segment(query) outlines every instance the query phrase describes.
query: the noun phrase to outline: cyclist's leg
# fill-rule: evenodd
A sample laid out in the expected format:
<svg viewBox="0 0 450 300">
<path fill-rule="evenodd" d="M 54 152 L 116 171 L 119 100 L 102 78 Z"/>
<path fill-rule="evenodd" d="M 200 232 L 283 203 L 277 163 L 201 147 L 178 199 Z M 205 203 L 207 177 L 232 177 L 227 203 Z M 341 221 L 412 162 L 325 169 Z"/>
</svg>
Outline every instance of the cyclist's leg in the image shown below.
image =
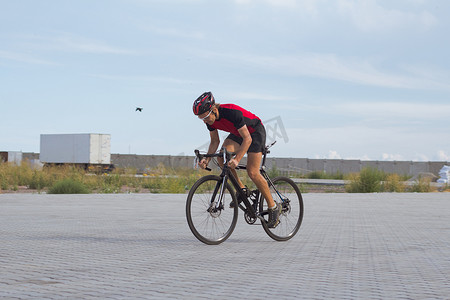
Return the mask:
<svg viewBox="0 0 450 300">
<path fill-rule="evenodd" d="M 240 145 L 240 144 L 236 142 L 229 138 L 226 138 L 222 146 L 223 147 L 224 147 L 230 152 L 235 152 L 239 149 Z M 235 169 L 231 169 L 230 167 L 232 173 L 237 180 L 241 188 L 244 188 L 245 186 L 241 181 L 239 178 L 237 173 Z M 218 162 L 221 167 L 223 167 L 224 161 L 223 163 L 223 158 L 218 158 Z"/>
<path fill-rule="evenodd" d="M 260 152 L 254 153 L 256 152 L 247 152 L 247 172 L 250 178 L 255 184 L 266 200 L 269 208 L 273 208 L 275 205 L 275 203 L 272 196 L 267 182 L 261 174 L 260 172 L 260 168 L 262 157 L 262 153 Z"/>
<path fill-rule="evenodd" d="M 262 151 L 264 151 L 265 144 L 266 140 L 266 132 L 264 127 L 261 123 L 261 125 L 256 127 L 254 132 L 251 135 L 252 139 L 252 143 L 248 149 L 247 158 L 247 171 L 250 178 L 255 184 L 258 188 L 266 200 L 269 208 L 272 208 L 276 205 L 273 199 L 267 182 L 260 172 L 260 168 L 262 159 Z"/>
</svg>

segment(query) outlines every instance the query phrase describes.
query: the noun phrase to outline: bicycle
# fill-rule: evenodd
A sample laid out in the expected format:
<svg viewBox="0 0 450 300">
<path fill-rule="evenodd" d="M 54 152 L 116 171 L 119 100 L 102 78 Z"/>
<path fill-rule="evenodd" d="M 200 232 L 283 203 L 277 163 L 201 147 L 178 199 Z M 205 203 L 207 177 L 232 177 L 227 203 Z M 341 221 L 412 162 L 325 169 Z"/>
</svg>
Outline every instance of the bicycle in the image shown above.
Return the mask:
<svg viewBox="0 0 450 300">
<path fill-rule="evenodd" d="M 186 215 L 189 228 L 196 238 L 205 244 L 214 245 L 220 244 L 229 238 L 235 228 L 240 208 L 244 213 L 244 219 L 248 224 L 253 225 L 259 220 L 265 232 L 273 239 L 277 241 L 286 241 L 292 238 L 299 230 L 303 217 L 303 201 L 301 193 L 297 185 L 290 178 L 279 176 L 271 180 L 265 170 L 266 157 L 274 143 L 265 147 L 260 171 L 263 177 L 267 180 L 273 199 L 283 206 L 280 216 L 280 223 L 274 228 L 269 228 L 267 224 L 268 220 L 268 206 L 263 196 L 258 189 L 248 192 L 240 187 L 227 164 L 235 154 L 223 148 L 220 152 L 212 154 L 200 154 L 199 150 L 194 151 L 197 159 L 196 163 L 206 157 L 223 157 L 224 164 L 220 175 L 206 175 L 193 184 L 189 192 L 186 203 Z M 246 166 L 239 165 L 236 169 L 246 169 Z M 210 172 L 210 168 L 205 168 Z"/>
</svg>

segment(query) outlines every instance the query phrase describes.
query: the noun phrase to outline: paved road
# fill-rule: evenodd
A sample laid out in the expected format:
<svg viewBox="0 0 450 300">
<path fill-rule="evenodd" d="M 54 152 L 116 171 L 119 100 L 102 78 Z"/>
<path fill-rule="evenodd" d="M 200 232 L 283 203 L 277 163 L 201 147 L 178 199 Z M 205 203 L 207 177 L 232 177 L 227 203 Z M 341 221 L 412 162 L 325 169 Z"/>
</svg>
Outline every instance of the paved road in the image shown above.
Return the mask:
<svg viewBox="0 0 450 300">
<path fill-rule="evenodd" d="M 428 194 L 304 194 L 305 218 L 298 235 L 288 242 L 275 242 L 266 235 L 260 226 L 246 226 L 242 216 L 231 238 L 219 246 L 207 246 L 197 241 L 186 224 L 184 211 L 185 195 L 124 194 L 120 195 L 48 195 L 6 194 L 0 195 L 0 299 L 171 299 L 260 299 L 268 295 L 270 299 L 450 299 L 450 193 L 432 193 Z"/>
</svg>

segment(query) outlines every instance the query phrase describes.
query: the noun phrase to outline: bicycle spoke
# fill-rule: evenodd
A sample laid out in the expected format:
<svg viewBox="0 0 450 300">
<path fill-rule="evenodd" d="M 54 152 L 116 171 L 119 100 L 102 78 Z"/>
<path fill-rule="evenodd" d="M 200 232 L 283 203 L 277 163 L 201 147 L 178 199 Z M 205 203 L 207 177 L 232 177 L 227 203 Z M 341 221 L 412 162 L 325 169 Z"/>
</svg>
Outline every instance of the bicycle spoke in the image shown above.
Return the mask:
<svg viewBox="0 0 450 300">
<path fill-rule="evenodd" d="M 280 223 L 274 228 L 269 228 L 266 223 L 269 220 L 267 215 L 263 216 L 266 222 L 263 222 L 263 227 L 267 234 L 275 240 L 282 241 L 292 238 L 298 231 L 302 221 L 303 215 L 303 203 L 301 194 L 298 188 L 293 181 L 288 178 L 283 177 L 279 177 L 272 180 L 273 186 L 270 187 L 273 199 L 281 205 L 283 205 L 283 209 L 280 215 Z M 260 211 L 266 210 L 267 208 L 264 198 L 260 204 Z"/>
<path fill-rule="evenodd" d="M 222 202 L 216 205 L 221 193 L 213 193 L 221 184 L 221 178 L 217 176 L 211 175 L 201 179 L 194 185 L 189 194 L 186 206 L 186 214 L 189 226 L 194 235 L 201 241 L 208 244 L 217 244 L 222 242 L 227 239 L 234 229 L 237 221 L 237 209 L 226 209 L 226 204 L 232 202 L 232 198 L 229 187 L 225 188 L 224 191 Z M 212 199 L 214 194 L 216 199 Z"/>
</svg>

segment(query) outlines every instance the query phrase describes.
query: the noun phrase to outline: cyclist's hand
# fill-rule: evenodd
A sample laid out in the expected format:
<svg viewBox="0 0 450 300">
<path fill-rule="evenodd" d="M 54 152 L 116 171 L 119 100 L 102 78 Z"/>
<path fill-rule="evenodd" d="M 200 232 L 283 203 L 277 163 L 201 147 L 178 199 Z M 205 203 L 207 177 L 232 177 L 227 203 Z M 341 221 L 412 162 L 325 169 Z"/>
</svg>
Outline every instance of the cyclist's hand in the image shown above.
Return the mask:
<svg viewBox="0 0 450 300">
<path fill-rule="evenodd" d="M 198 163 L 198 166 L 202 169 L 206 169 L 206 168 L 208 164 L 207 160 L 204 158 Z"/>
<path fill-rule="evenodd" d="M 239 163 L 240 162 L 233 158 L 228 162 L 228 166 L 232 168 L 233 169 L 235 169 L 238 165 Z"/>
</svg>

